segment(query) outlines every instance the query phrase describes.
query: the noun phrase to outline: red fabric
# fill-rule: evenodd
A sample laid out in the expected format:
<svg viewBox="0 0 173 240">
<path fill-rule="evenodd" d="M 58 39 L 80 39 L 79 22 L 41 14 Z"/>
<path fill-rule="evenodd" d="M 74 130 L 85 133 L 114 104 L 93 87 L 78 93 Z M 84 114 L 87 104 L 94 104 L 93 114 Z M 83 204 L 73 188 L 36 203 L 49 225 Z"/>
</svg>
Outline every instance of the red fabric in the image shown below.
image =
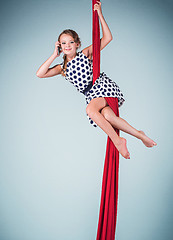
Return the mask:
<svg viewBox="0 0 173 240">
<path fill-rule="evenodd" d="M 93 11 L 93 21 L 92 27 L 93 25 L 92 32 L 92 42 L 93 50 L 92 48 L 93 56 L 93 85 L 95 81 L 99 76 L 100 74 L 100 34 L 99 21 L 97 11 Z M 92 9 L 94 9 L 94 5 L 96 2 L 96 0 L 92 0 Z"/>
<path fill-rule="evenodd" d="M 98 227 L 97 232 L 97 236 L 96 240 L 115 240 L 115 234 L 117 217 L 118 195 L 118 183 L 119 161 L 119 153 L 110 138 L 108 136 L 107 143 L 105 161 L 103 174 L 101 199 L 100 208 Z M 94 11 L 94 4 L 98 1 L 92 0 L 93 26 L 92 40 L 93 52 L 93 84 L 100 74 L 100 38 L 99 21 L 97 11 Z M 105 97 L 108 104 L 117 116 L 119 116 L 118 102 L 117 98 L 109 97 Z M 115 129 L 118 135 L 119 135 L 119 130 Z"/>
</svg>

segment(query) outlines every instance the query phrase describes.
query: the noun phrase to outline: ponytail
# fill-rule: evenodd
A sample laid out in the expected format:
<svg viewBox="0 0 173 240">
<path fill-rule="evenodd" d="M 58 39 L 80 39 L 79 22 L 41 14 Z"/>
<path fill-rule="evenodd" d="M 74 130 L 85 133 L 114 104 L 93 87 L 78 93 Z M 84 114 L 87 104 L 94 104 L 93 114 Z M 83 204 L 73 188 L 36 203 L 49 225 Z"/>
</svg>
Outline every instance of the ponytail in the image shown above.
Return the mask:
<svg viewBox="0 0 173 240">
<path fill-rule="evenodd" d="M 65 53 L 63 56 L 63 60 L 64 59 L 62 70 L 61 72 L 62 76 L 66 76 L 67 62 L 67 58 Z"/>
</svg>

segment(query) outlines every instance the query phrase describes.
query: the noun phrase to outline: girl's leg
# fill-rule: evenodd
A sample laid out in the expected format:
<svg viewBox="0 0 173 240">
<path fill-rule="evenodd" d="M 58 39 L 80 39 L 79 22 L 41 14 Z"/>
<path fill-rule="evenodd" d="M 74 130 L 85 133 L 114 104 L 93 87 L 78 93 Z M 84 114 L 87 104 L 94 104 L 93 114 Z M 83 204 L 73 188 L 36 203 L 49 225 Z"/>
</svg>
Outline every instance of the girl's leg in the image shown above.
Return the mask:
<svg viewBox="0 0 173 240">
<path fill-rule="evenodd" d="M 148 147 L 154 147 L 152 146 L 157 145 L 156 143 L 144 134 L 144 132 L 140 131 L 137 130 L 128 123 L 123 119 L 119 117 L 116 116 L 113 111 L 108 105 L 101 110 L 101 114 L 105 117 L 106 120 L 110 122 L 113 127 L 123 131 L 134 136 L 139 139 Z"/>
<path fill-rule="evenodd" d="M 104 117 L 100 112 L 102 109 L 108 105 L 105 99 L 106 98 L 100 97 L 102 98 L 96 98 L 92 99 L 90 103 L 87 106 L 86 111 L 88 115 L 93 121 L 97 123 L 100 128 L 108 135 L 118 150 L 122 156 L 126 158 L 130 158 L 130 155 L 127 149 L 126 143 L 126 139 L 122 138 L 118 136 L 115 130 L 112 126 Z"/>
</svg>

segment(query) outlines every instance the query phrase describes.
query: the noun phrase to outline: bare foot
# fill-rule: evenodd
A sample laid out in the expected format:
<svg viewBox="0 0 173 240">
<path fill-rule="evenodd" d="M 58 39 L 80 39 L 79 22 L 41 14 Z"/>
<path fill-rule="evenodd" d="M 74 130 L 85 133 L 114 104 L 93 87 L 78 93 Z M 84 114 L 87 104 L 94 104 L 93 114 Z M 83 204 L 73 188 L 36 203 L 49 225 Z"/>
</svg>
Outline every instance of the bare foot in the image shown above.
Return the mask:
<svg viewBox="0 0 173 240">
<path fill-rule="evenodd" d="M 153 141 L 153 140 L 146 136 L 144 132 L 143 131 L 139 131 L 142 135 L 141 139 L 145 146 L 150 147 L 156 146 L 157 144 L 157 143 Z"/>
<path fill-rule="evenodd" d="M 127 143 L 126 139 L 125 139 L 121 137 L 120 138 L 120 142 L 117 144 L 116 145 L 117 150 L 118 150 L 123 157 L 127 159 L 130 159 L 130 153 L 129 153 L 126 145 L 126 141 Z"/>
</svg>

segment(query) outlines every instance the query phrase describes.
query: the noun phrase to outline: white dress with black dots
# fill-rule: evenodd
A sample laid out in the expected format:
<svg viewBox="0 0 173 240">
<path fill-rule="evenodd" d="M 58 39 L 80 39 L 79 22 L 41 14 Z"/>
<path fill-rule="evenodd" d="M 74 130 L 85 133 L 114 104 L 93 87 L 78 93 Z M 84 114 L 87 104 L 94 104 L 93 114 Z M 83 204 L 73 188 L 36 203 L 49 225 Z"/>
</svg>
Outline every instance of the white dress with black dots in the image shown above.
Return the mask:
<svg viewBox="0 0 173 240">
<path fill-rule="evenodd" d="M 72 83 L 77 89 L 77 90 L 85 95 L 86 102 L 87 106 L 91 100 L 95 98 L 102 97 L 117 97 L 118 99 L 118 106 L 120 107 L 123 103 L 125 100 L 121 91 L 118 85 L 105 74 L 104 72 L 100 73 L 100 75 L 96 80 L 94 84 L 93 83 L 93 68 L 92 64 L 93 60 L 91 60 L 84 55 L 82 51 L 81 51 L 76 54 L 76 55 L 72 60 L 67 62 L 67 66 L 65 79 Z M 91 125 L 95 127 L 99 126 L 86 114 Z M 60 64 L 62 68 L 63 66 L 63 62 Z"/>
</svg>

